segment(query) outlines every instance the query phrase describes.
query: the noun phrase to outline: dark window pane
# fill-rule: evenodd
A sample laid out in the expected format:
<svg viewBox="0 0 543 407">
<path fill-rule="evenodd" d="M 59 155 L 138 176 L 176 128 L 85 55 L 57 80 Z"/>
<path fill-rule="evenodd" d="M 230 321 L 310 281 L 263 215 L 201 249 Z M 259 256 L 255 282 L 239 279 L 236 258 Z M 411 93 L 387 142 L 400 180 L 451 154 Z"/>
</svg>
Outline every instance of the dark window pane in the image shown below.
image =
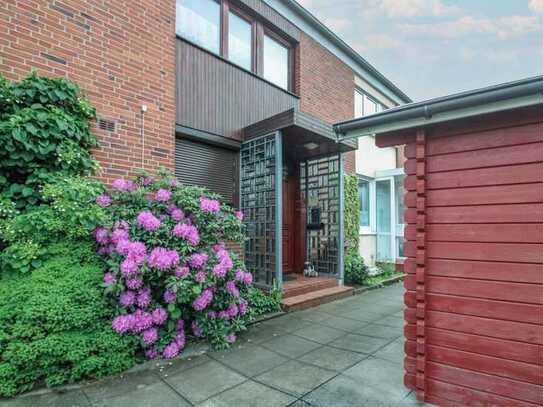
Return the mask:
<svg viewBox="0 0 543 407">
<path fill-rule="evenodd" d="M 369 207 L 370 203 L 370 199 L 369 182 L 365 181 L 360 181 L 359 186 L 360 211 L 360 226 L 370 226 L 370 211 Z"/>
<path fill-rule="evenodd" d="M 285 89 L 288 89 L 289 81 L 288 75 L 289 69 L 288 65 L 289 63 L 289 50 L 278 42 L 268 36 L 264 35 L 264 52 L 263 75 L 265 79 Z"/>
<path fill-rule="evenodd" d="M 176 33 L 185 38 L 209 50 L 218 54 L 220 51 L 220 4 L 214 0 L 177 0 L 176 4 L 177 8 L 176 13 Z"/>
<path fill-rule="evenodd" d="M 248 70 L 251 70 L 252 62 L 251 64 L 252 56 L 252 27 L 250 23 L 233 13 L 229 13 L 229 39 L 228 54 L 230 60 Z"/>
</svg>

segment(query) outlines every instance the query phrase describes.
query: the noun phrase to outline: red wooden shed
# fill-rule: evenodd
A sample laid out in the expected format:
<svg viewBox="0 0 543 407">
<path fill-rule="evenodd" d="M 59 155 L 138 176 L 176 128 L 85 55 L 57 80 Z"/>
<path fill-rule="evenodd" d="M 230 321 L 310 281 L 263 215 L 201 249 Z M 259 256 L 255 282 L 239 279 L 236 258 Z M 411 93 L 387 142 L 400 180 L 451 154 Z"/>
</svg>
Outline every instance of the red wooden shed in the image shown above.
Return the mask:
<svg viewBox="0 0 543 407">
<path fill-rule="evenodd" d="M 372 116 L 336 125 L 339 138 L 374 136 L 379 147 L 405 144 L 406 232 L 405 326 L 405 385 L 417 391 L 418 399 L 442 406 L 543 406 L 543 77 L 537 77 L 395 108 Z"/>
</svg>

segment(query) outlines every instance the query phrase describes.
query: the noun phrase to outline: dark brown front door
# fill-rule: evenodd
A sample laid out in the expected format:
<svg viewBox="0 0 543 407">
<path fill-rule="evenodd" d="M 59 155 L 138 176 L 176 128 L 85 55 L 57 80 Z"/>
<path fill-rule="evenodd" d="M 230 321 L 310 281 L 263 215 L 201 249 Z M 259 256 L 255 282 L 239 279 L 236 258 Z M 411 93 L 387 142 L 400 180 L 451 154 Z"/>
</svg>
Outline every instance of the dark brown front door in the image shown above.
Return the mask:
<svg viewBox="0 0 543 407">
<path fill-rule="evenodd" d="M 295 209 L 298 181 L 297 177 L 288 174 L 283 181 L 283 230 L 282 242 L 283 252 L 283 273 L 286 274 L 295 272 L 295 238 L 296 234 Z"/>
</svg>

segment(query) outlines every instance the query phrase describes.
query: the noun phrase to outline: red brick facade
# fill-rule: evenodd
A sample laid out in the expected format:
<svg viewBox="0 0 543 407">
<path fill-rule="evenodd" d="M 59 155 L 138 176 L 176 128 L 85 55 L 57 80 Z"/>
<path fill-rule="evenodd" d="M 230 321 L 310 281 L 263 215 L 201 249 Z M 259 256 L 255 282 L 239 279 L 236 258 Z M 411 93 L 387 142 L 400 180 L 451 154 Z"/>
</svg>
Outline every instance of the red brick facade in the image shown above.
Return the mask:
<svg viewBox="0 0 543 407">
<path fill-rule="evenodd" d="M 32 0 L 9 0 L 0 3 L 0 72 L 11 80 L 23 79 L 33 67 L 41 74 L 66 77 L 77 82 L 88 94 L 100 117 L 117 121 L 114 133 L 93 128 L 100 141 L 100 148 L 94 153 L 102 166 L 102 178 L 107 181 L 142 167 L 141 106 L 147 104 L 148 110 L 145 115 L 144 136 L 145 169 L 152 171 L 161 166 L 173 169 L 175 106 L 175 0 L 144 0 L 99 2 L 91 0 L 38 1 Z"/>
<path fill-rule="evenodd" d="M 355 84 L 353 71 L 333 54 L 307 35 L 302 32 L 299 46 L 296 53 L 295 86 L 295 92 L 301 97 L 300 107 L 303 112 L 311 114 L 330 123 L 335 123 L 354 118 L 354 96 Z M 351 152 L 346 155 L 345 168 L 348 173 L 355 173 L 355 153 Z"/>
</svg>

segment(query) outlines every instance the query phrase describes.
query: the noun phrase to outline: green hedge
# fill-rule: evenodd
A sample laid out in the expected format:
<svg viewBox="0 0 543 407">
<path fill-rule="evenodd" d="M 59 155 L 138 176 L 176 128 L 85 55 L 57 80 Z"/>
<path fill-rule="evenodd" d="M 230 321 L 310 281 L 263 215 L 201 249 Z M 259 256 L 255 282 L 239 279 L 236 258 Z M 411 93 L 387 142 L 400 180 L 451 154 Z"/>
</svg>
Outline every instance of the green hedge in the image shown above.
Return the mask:
<svg viewBox="0 0 543 407">
<path fill-rule="evenodd" d="M 344 181 L 345 189 L 345 238 L 346 254 L 357 254 L 359 249 L 360 207 L 358 189 L 358 177 L 355 175 L 345 175 Z"/>
</svg>

